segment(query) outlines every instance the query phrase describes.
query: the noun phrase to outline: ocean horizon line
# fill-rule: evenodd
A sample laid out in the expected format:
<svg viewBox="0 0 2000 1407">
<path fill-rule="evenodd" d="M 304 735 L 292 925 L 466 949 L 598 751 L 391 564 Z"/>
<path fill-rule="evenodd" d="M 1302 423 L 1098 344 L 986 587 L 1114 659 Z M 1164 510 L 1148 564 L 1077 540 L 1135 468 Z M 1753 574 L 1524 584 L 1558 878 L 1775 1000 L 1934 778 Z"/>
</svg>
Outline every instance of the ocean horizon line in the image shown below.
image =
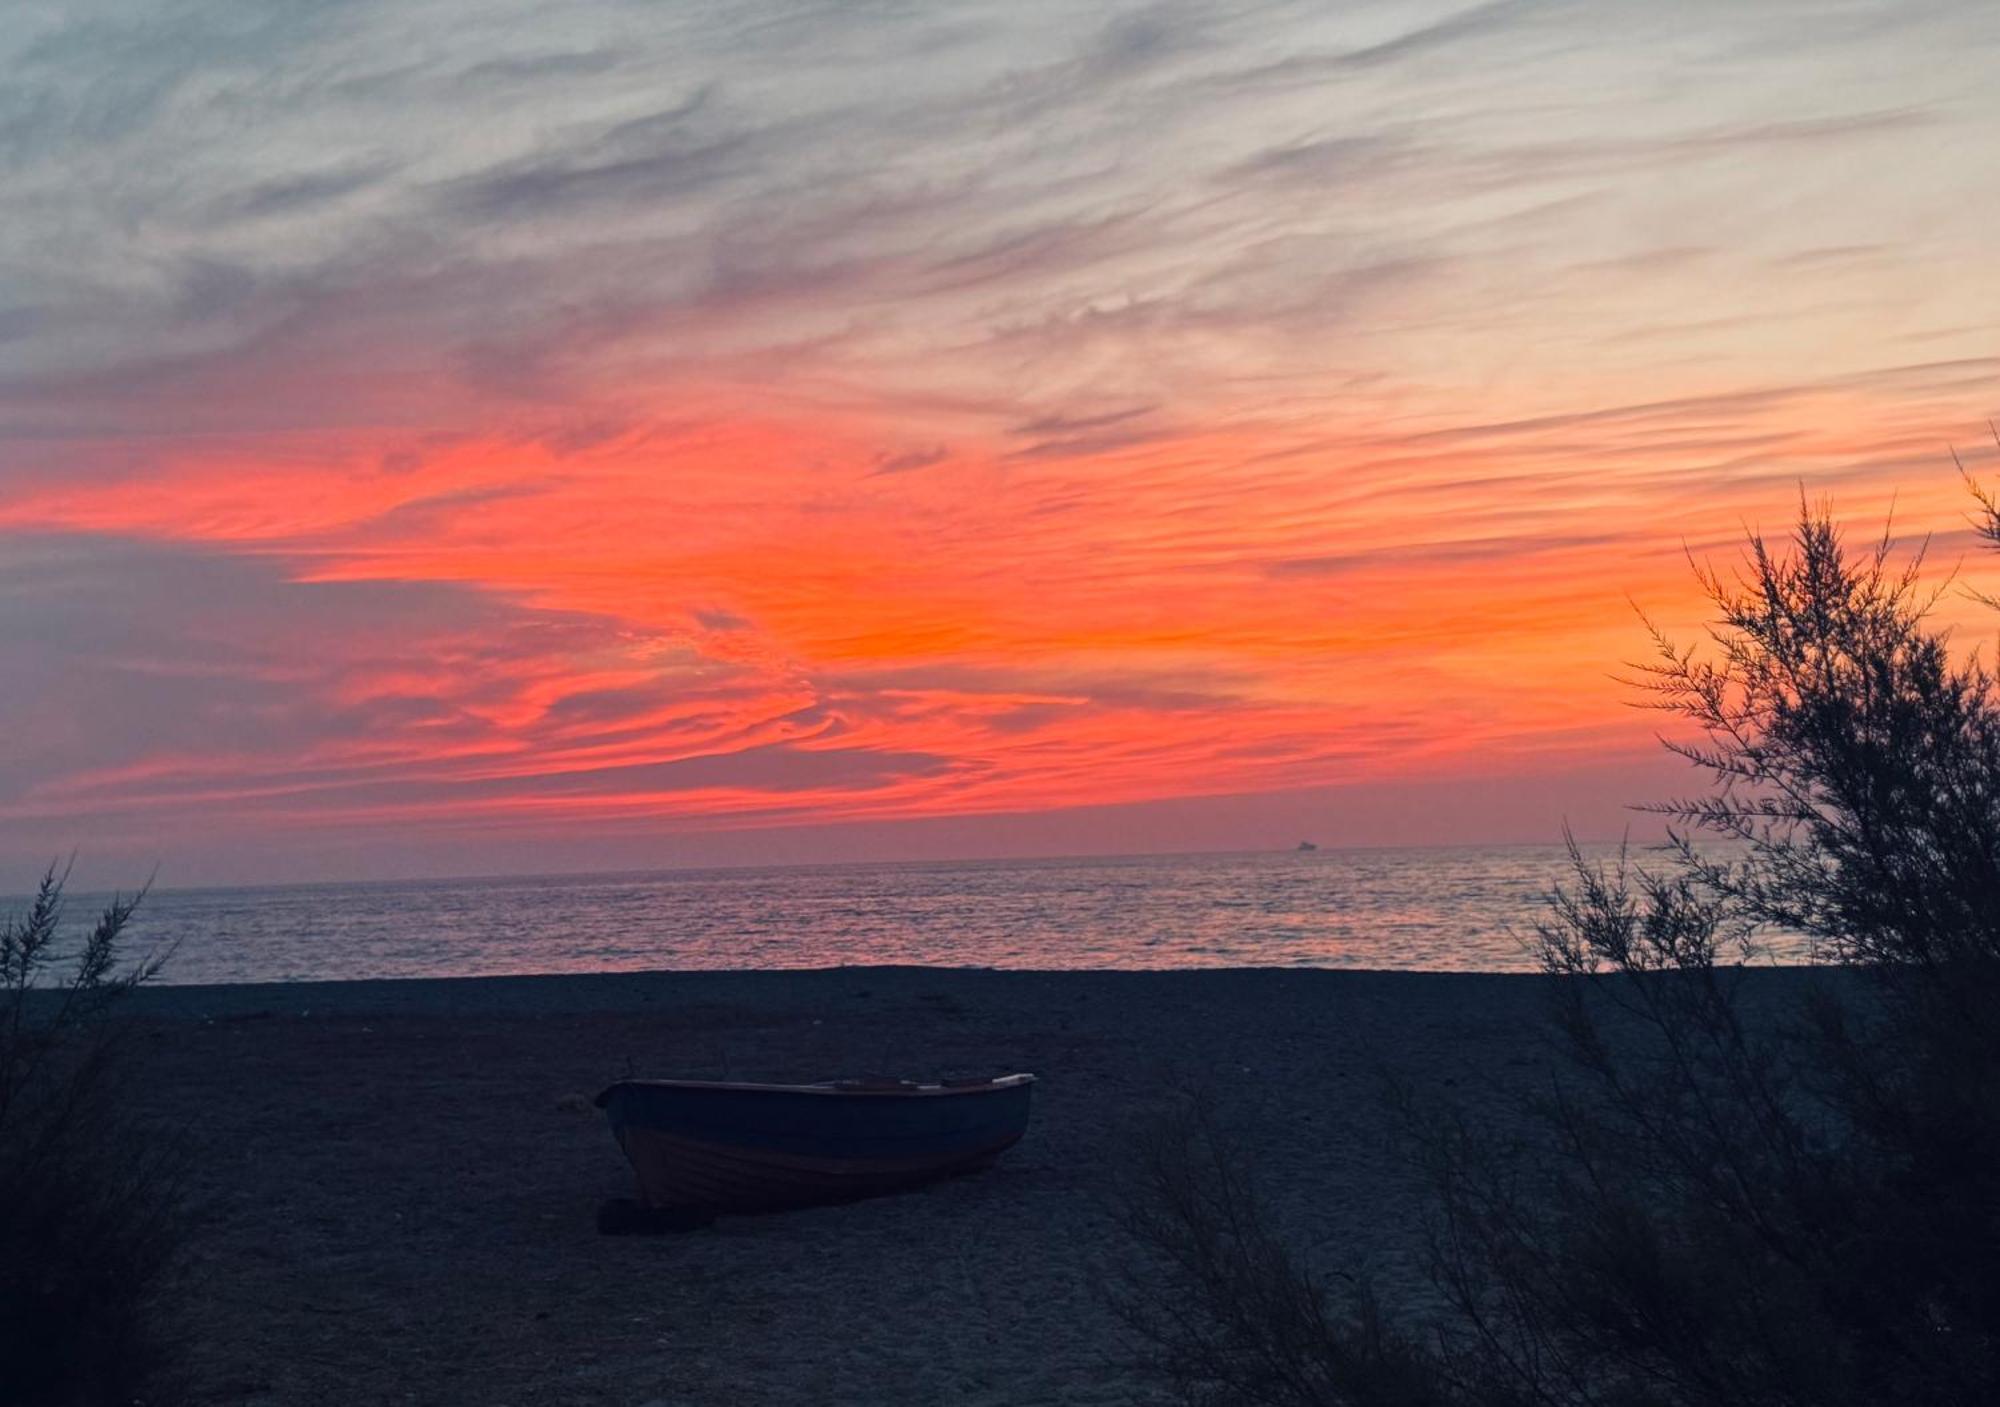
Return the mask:
<svg viewBox="0 0 2000 1407">
<path fill-rule="evenodd" d="M 133 936 L 172 955 L 166 984 L 668 970 L 800 970 L 862 966 L 1027 970 L 1324 967 L 1417 970 L 1522 970 L 1536 967 L 1531 939 L 1572 867 L 1561 845 L 1383 847 L 827 864 L 158 890 L 139 906 Z M 99 904 L 80 891 L 72 895 L 65 926 L 79 934 Z M 1616 846 L 1589 844 L 1582 851 L 1592 862 L 1616 856 Z"/>
<path fill-rule="evenodd" d="M 1460 854 L 1564 850 L 1559 836 L 1548 841 L 1418 842 L 1375 844 L 1312 843 L 1309 848 L 1282 845 L 1220 849 L 1067 852 L 1026 855 L 968 855 L 951 857 L 814 860 L 507 871 L 447 872 L 389 876 L 259 880 L 247 882 L 146 883 L 139 886 L 86 885 L 70 891 L 72 901 L 138 893 L 155 896 L 345 889 L 363 890 L 417 886 L 457 886 L 574 881 L 622 881 L 718 875 L 791 874 L 879 870 L 932 871 L 962 868 L 1025 867 L 1317 855 L 1322 858 L 1374 854 Z M 1577 844 L 1587 851 L 1610 851 L 1623 843 L 1634 855 L 1659 850 L 1664 842 L 1579 838 Z M 0 890 L 0 907 L 33 897 L 31 888 Z"/>
</svg>

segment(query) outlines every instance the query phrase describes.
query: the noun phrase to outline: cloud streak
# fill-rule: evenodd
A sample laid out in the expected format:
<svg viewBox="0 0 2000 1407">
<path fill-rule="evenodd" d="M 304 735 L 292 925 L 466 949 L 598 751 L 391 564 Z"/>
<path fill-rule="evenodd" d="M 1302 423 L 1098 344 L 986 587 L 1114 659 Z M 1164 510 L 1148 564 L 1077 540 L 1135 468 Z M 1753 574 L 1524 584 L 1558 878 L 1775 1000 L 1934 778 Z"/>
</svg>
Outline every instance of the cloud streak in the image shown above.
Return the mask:
<svg viewBox="0 0 2000 1407">
<path fill-rule="evenodd" d="M 32 9 L 0 39 L 0 134 L 11 212 L 0 231 L 0 666 L 15 735 L 0 763 L 10 836 L 149 851 L 172 826 L 226 852 L 244 836 L 411 835 L 880 822 L 1380 783 L 1474 769 L 1600 766 L 1650 745 L 1604 673 L 1633 647 L 1625 600 L 1692 622 L 1682 549 L 1782 521 L 1802 484 L 1869 514 L 1897 487 L 1910 528 L 1961 526 L 1947 443 L 1974 445 L 1996 402 L 1994 187 L 1977 177 L 2000 107 L 1974 56 L 2000 52 L 1994 9 L 1969 2 L 1650 6 L 1616 0 L 1121 5 L 569 7 L 559 28 L 526 2 L 257 10 L 195 0 L 169 24 L 107 2 Z"/>
</svg>

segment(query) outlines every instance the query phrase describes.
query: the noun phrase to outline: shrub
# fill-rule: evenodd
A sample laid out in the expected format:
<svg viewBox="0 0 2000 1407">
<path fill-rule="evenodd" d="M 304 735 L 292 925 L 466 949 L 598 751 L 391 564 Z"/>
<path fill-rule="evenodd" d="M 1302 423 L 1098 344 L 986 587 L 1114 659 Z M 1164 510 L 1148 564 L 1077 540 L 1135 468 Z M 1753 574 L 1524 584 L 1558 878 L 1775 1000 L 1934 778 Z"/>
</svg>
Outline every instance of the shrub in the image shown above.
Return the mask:
<svg viewBox="0 0 2000 1407">
<path fill-rule="evenodd" d="M 1117 1202 L 1126 1230 L 1148 1254 L 1122 1263 L 1110 1288 L 1110 1306 L 1147 1353 L 1147 1366 L 1190 1404 L 1258 1403 L 1278 1407 L 1354 1402 L 1381 1407 L 1416 1407 L 1436 1400 L 1441 1389 L 1434 1365 L 1422 1347 L 1384 1317 L 1367 1289 L 1349 1280 L 1339 1294 L 1297 1264 L 1283 1236 L 1269 1224 L 1247 1169 L 1238 1161 L 1205 1096 L 1191 1095 L 1135 1136 L 1132 1163 Z"/>
<path fill-rule="evenodd" d="M 121 1096 L 122 1027 L 114 1018 L 118 999 L 157 973 L 158 959 L 120 968 L 120 945 L 139 900 L 115 900 L 103 911 L 71 959 L 60 957 L 63 876 L 51 868 L 25 913 L 0 927 L 0 1363 L 7 1401 L 24 1406 L 157 1403 L 177 1398 L 174 1357 L 157 1325 L 157 1296 L 179 1241 L 176 1152 Z"/>
<path fill-rule="evenodd" d="M 1532 1109 L 1547 1137 L 1527 1150 L 1484 1135 L 1471 1115 L 1447 1111 L 1407 1125 L 1433 1195 L 1432 1275 L 1451 1312 L 1436 1324 L 1392 1327 L 1351 1291 L 1332 1295 L 1264 1233 L 1244 1187 L 1184 1128 L 1173 1155 L 1142 1159 L 1150 1200 L 1132 1220 L 1154 1279 L 1129 1316 L 1186 1401 L 1351 1404 L 1461 1403 L 1633 1407 L 1767 1403 L 1814 1407 L 1989 1403 L 2000 1400 L 2000 704 L 1985 668 L 1953 657 L 1912 566 L 1893 569 L 1887 542 L 1855 558 L 1824 511 L 1805 511 L 1789 553 L 1754 538 L 1740 577 L 1705 576 L 1719 619 L 1706 646 L 1682 651 L 1664 639 L 1639 678 L 1651 701 L 1697 726 L 1696 740 L 1672 745 L 1709 774 L 1710 790 L 1663 806 L 1673 833 L 1664 868 L 1588 863 L 1571 843 L 1573 881 L 1558 890 L 1538 935 L 1565 1072 Z M 1821 965 L 1801 1000 L 1735 963 L 1772 927 L 1806 935 Z M 1244 1323 L 1245 1304 L 1273 1305 L 1282 1330 Z"/>
</svg>

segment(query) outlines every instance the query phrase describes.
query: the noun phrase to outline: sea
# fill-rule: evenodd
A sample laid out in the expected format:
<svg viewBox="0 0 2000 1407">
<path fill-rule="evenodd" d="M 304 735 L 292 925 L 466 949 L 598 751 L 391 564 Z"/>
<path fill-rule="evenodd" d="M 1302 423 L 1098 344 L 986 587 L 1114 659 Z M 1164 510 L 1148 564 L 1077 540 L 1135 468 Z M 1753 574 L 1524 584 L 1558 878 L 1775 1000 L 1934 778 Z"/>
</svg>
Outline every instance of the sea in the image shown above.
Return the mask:
<svg viewBox="0 0 2000 1407">
<path fill-rule="evenodd" d="M 160 980 L 167 985 L 680 969 L 774 969 L 886 964 L 1033 969 L 1144 969 L 1258 966 L 1503 972 L 1534 970 L 1533 936 L 1553 886 L 1570 872 L 1561 847 L 1511 846 L 1342 850 L 670 870 L 654 872 L 199 889 L 156 889 L 146 896 L 131 932 L 131 951 L 171 951 Z M 78 893 L 68 906 L 73 922 L 89 918 L 94 898 Z M 1781 942 L 1772 956 L 1798 960 Z"/>
</svg>

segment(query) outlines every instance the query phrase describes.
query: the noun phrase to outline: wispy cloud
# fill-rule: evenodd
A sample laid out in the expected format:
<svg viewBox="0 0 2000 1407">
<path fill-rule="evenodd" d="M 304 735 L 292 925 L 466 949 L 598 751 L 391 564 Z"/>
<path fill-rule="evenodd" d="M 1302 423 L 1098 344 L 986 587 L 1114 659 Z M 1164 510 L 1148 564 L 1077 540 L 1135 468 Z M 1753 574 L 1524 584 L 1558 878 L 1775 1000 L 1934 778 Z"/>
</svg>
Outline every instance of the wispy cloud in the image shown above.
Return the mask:
<svg viewBox="0 0 2000 1407">
<path fill-rule="evenodd" d="M 0 813 L 141 848 L 168 822 L 221 833 L 865 820 L 1270 791 L 1646 746 L 1603 671 L 1626 648 L 1626 597 L 1688 615 L 1682 548 L 1781 520 L 1802 484 L 1874 512 L 1896 484 L 1913 527 L 1960 525 L 1946 442 L 1976 446 L 1996 400 L 1994 198 L 1979 161 L 2000 124 L 1987 58 L 2000 52 L 2000 13 L 1986 3 L 1367 0 L 1366 4 L 639 7 L 589 0 L 552 17 L 526 0 L 257 9 L 197 0 L 164 17 L 106 1 L 28 9 L 0 32 L 0 598 L 0 678 L 14 732 L 0 764 Z"/>
</svg>

